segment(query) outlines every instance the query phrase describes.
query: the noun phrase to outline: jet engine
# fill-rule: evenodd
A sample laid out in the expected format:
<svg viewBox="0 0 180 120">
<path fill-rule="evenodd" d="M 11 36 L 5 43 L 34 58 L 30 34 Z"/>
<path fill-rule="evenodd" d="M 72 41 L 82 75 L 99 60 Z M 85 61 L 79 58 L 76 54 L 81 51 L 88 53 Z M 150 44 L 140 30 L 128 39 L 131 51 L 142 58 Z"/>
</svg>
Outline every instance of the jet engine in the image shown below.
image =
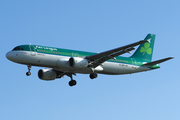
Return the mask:
<svg viewBox="0 0 180 120">
<path fill-rule="evenodd" d="M 57 62 L 57 66 L 60 68 L 70 68 L 68 64 L 69 64 L 69 58 L 60 58 L 62 59 L 58 59 Z"/>
<path fill-rule="evenodd" d="M 57 75 L 56 71 L 55 71 L 51 69 L 40 69 L 38 72 L 38 76 L 40 79 L 48 81 L 56 79 Z"/>
<path fill-rule="evenodd" d="M 83 58 L 75 57 L 71 57 L 69 60 L 69 66 L 73 68 L 81 68 L 89 66 L 88 65 L 88 60 Z"/>
</svg>

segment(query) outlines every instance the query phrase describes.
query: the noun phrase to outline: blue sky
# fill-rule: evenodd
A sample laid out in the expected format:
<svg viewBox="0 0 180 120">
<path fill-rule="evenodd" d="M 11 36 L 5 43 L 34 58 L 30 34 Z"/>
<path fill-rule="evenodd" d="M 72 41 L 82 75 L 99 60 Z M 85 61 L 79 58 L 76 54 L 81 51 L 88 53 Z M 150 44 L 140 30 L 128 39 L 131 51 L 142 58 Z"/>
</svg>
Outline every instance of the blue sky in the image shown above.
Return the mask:
<svg viewBox="0 0 180 120">
<path fill-rule="evenodd" d="M 180 13 L 179 0 L 173 0 L 171 1 L 143 0 L 120 0 L 96 0 L 92 1 L 76 0 L 65 1 L 33 0 L 29 1 L 15 0 L 0 1 L 0 23 L 1 61 L 0 99 L 0 119 L 5 120 L 10 120 L 14 119 L 21 120 L 33 120 L 37 119 L 50 120 L 60 120 L 58 119 L 70 120 L 74 119 L 79 120 L 94 120 L 99 119 L 107 120 L 111 119 L 116 120 L 170 120 L 180 120 L 180 94 L 179 53 L 179 49 Z M 93 80 L 89 79 L 89 75 L 83 75 L 79 74 L 73 78 L 79 83 L 74 87 L 68 87 L 69 78 L 67 77 L 53 81 L 43 81 L 38 78 L 37 73 L 40 67 L 32 67 L 32 75 L 28 77 L 24 74 L 28 71 L 26 66 L 11 62 L 6 59 L 5 54 L 16 46 L 30 43 L 40 45 L 95 52 L 101 52 L 128 44 L 144 39 L 148 33 L 156 34 L 156 38 L 153 56 L 153 60 L 156 60 L 167 57 L 174 57 L 176 58 L 161 64 L 161 68 L 157 70 L 129 75 L 119 75 L 115 76 L 101 75 L 96 79 Z M 128 53 L 123 56 L 130 56 Z"/>
</svg>

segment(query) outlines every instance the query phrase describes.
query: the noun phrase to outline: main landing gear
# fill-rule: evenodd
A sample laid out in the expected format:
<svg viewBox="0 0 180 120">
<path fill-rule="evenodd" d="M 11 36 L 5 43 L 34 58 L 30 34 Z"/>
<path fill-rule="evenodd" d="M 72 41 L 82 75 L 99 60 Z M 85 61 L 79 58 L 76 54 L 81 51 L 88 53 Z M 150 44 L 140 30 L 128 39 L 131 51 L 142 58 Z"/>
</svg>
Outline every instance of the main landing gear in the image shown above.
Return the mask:
<svg viewBox="0 0 180 120">
<path fill-rule="evenodd" d="M 74 81 L 72 75 L 74 74 L 68 74 L 67 77 L 68 75 L 71 79 L 69 82 L 69 86 L 71 86 L 71 87 L 76 85 L 77 83 L 75 79 Z M 91 73 L 90 76 L 91 79 L 97 78 L 98 74 L 95 72 L 93 73 Z"/>
<path fill-rule="evenodd" d="M 31 75 L 30 69 L 31 71 L 31 65 L 27 65 L 28 69 L 28 72 L 26 72 L 26 75 L 29 76 Z"/>
<path fill-rule="evenodd" d="M 77 84 L 76 80 L 73 80 L 72 75 L 71 73 L 70 75 L 68 75 L 71 79 L 71 81 L 69 81 L 69 86 L 71 86 L 71 87 Z"/>
<path fill-rule="evenodd" d="M 92 73 L 88 76 L 92 79 L 97 78 L 98 75 L 95 71 L 94 73 Z"/>
<path fill-rule="evenodd" d="M 91 68 L 91 74 L 88 76 L 92 79 L 99 77 L 98 76 L 98 75 L 94 70 L 94 68 Z"/>
</svg>

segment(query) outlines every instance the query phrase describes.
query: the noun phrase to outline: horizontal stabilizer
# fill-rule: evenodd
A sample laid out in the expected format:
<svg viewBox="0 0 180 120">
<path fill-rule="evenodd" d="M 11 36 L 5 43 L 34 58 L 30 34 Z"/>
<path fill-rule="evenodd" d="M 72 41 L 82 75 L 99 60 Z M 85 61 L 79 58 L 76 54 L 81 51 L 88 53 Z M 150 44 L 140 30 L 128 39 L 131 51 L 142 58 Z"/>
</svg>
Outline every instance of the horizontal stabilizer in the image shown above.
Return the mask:
<svg viewBox="0 0 180 120">
<path fill-rule="evenodd" d="M 173 59 L 173 57 L 169 57 L 167 58 L 166 58 L 159 60 L 148 63 L 143 64 L 143 66 L 148 67 L 150 67 L 157 64 L 164 62 L 168 60 Z"/>
</svg>

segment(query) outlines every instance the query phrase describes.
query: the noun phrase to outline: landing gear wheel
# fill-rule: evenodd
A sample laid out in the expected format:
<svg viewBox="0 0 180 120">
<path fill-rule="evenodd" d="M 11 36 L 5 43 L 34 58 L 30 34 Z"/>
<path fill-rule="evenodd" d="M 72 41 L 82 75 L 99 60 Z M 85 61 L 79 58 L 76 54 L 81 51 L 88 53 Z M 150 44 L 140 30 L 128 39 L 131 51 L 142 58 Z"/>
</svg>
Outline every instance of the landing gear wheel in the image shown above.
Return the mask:
<svg viewBox="0 0 180 120">
<path fill-rule="evenodd" d="M 90 76 L 91 79 L 97 78 L 98 74 L 96 73 L 91 73 Z"/>
<path fill-rule="evenodd" d="M 29 76 L 31 75 L 31 72 L 26 72 L 26 75 Z"/>
<path fill-rule="evenodd" d="M 92 75 L 91 73 L 89 77 L 92 79 L 94 79 Z"/>
<path fill-rule="evenodd" d="M 74 80 L 70 80 L 72 81 L 69 81 L 69 86 L 73 86 L 77 84 L 78 83 Z"/>
</svg>

